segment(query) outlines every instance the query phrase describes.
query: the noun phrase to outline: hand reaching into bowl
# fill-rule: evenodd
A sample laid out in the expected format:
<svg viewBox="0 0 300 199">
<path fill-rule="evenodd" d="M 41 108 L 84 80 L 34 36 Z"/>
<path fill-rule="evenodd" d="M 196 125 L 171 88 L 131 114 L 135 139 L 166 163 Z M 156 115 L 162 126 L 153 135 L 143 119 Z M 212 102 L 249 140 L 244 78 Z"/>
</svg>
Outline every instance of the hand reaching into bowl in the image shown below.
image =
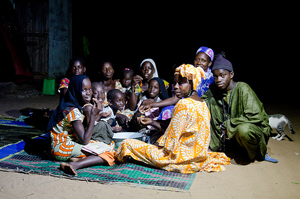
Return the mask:
<svg viewBox="0 0 300 199">
<path fill-rule="evenodd" d="M 141 105 L 139 108 L 139 112 L 143 115 L 147 112 L 150 111 L 151 107 L 148 105 Z"/>
<path fill-rule="evenodd" d="M 150 118 L 142 117 L 138 117 L 137 120 L 138 124 L 142 126 L 153 125 L 153 120 Z"/>
</svg>

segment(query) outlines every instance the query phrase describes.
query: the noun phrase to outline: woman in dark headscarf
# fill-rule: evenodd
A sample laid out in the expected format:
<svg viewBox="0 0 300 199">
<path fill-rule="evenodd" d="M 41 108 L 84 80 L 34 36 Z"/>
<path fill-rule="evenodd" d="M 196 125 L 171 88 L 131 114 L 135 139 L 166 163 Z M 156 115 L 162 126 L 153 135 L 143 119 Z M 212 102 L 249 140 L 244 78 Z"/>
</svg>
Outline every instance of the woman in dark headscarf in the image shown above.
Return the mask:
<svg viewBox="0 0 300 199">
<path fill-rule="evenodd" d="M 107 151 L 97 156 L 88 154 L 88 156 L 82 152 L 82 146 L 95 142 L 95 141 L 90 140 L 93 133 L 94 124 L 95 120 L 101 109 L 101 105 L 100 102 L 96 101 L 91 111 L 89 122 L 86 128 L 82 124 L 84 117 L 85 117 L 82 112 L 82 107 L 86 104 L 90 102 L 92 94 L 91 83 L 88 77 L 84 75 L 73 76 L 70 82 L 68 90 L 57 109 L 53 113 L 48 124 L 48 128 L 50 132 L 51 144 L 51 152 L 54 158 L 61 161 L 73 161 L 68 164 L 66 163 L 61 163 L 60 167 L 64 172 L 77 175 L 76 171 L 77 169 L 107 162 L 111 165 L 114 163 L 113 152 Z M 71 160 L 75 160 L 76 157 L 76 162 Z"/>
</svg>

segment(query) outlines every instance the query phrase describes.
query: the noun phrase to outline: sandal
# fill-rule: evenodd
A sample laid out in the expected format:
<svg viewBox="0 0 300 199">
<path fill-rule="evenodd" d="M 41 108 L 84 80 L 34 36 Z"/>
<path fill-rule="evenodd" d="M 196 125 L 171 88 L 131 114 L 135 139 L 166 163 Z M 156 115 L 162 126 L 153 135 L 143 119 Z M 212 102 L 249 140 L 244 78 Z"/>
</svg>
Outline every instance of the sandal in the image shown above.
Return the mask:
<svg viewBox="0 0 300 199">
<path fill-rule="evenodd" d="M 278 160 L 271 158 L 270 157 L 267 153 L 265 158 L 262 158 L 263 160 L 274 163 L 278 163 Z"/>
</svg>

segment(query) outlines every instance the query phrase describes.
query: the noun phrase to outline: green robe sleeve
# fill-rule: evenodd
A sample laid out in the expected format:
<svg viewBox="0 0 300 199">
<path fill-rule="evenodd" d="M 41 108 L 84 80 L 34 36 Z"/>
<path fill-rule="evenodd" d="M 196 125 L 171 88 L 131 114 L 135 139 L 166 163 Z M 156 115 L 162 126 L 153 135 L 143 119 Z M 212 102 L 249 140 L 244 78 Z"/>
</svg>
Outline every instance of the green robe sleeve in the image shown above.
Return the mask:
<svg viewBox="0 0 300 199">
<path fill-rule="evenodd" d="M 219 148 L 220 142 L 221 132 L 220 125 L 223 123 L 224 119 L 222 105 L 221 107 L 220 101 L 215 98 L 211 89 L 209 89 L 201 98 L 205 101 L 207 106 L 208 106 L 211 116 L 211 122 L 210 131 L 211 135 L 210 146 L 211 150 L 215 151 Z"/>
</svg>

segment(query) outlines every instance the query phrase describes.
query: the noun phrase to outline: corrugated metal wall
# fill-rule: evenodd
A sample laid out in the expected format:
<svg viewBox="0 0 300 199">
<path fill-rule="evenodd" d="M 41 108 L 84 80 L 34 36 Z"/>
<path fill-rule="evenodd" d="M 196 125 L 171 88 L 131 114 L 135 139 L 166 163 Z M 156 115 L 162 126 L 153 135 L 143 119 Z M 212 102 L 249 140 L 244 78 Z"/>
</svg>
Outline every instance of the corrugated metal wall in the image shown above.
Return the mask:
<svg viewBox="0 0 300 199">
<path fill-rule="evenodd" d="M 48 0 L 15 0 L 15 7 L 16 13 L 18 17 L 21 31 L 24 36 L 24 40 L 27 47 L 27 50 L 32 70 L 35 74 L 41 74 L 48 73 L 49 63 L 49 30 L 49 4 Z"/>
</svg>

